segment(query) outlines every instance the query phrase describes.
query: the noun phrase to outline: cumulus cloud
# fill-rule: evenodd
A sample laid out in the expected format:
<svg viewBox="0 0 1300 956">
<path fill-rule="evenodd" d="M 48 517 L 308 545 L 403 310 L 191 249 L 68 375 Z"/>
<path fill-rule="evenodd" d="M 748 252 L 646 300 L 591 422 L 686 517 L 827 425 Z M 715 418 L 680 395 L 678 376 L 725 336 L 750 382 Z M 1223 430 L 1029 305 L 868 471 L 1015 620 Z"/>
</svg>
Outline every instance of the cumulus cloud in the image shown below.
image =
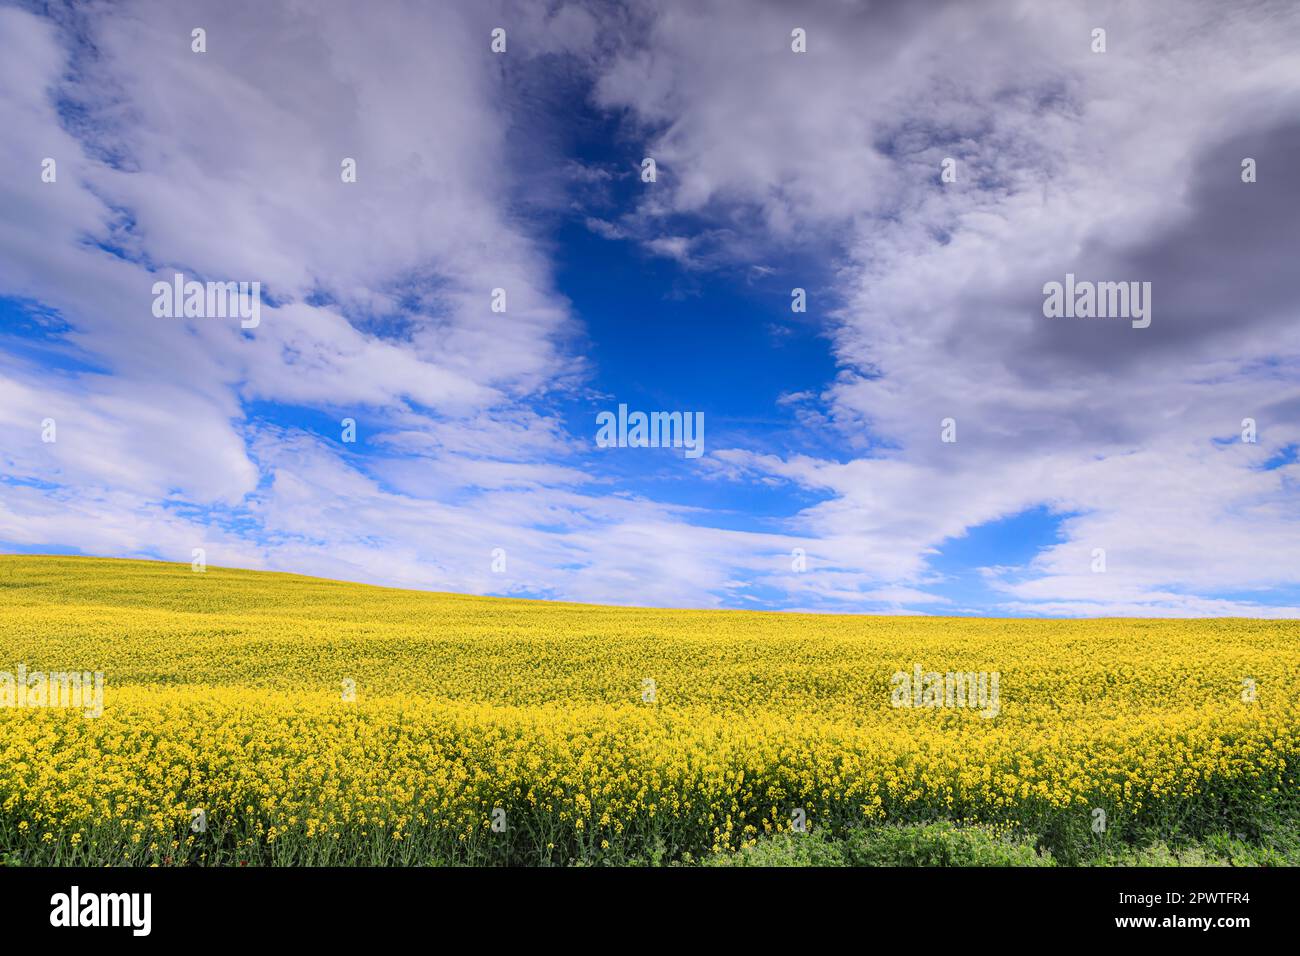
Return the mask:
<svg viewBox="0 0 1300 956">
<path fill-rule="evenodd" d="M 830 496 L 793 519 L 834 565 L 903 584 L 927 578 L 935 550 L 974 527 L 1044 505 L 1063 517 L 1064 541 L 1045 550 L 1028 566 L 988 577 L 1009 596 L 1008 609 L 1049 613 L 1170 613 L 1179 606 L 1219 614 L 1254 605 L 1197 601 L 1195 593 L 1294 586 L 1299 577 L 1295 464 L 1269 465 L 1300 439 L 1296 414 L 1299 295 L 1290 277 L 1300 194 L 1285 167 L 1296 151 L 1294 116 L 1300 101 L 1299 20 L 1293 7 L 1259 2 L 1224 22 L 1213 5 L 809 5 L 795 13 L 779 4 L 718 4 L 665 10 L 637 41 L 606 63 L 596 96 L 641 118 L 667 182 L 638 215 L 651 231 L 674 229 L 674 216 L 736 216 L 735 207 L 755 209 L 775 242 L 806 243 L 829 231 L 839 243 L 834 349 L 843 372 L 823 395 L 827 416 L 849 436 L 869 433 L 877 444 L 848 463 L 736 450 L 723 459 L 752 475 L 773 474 Z M 1152 326 L 1044 318 L 1042 285 L 1071 271 L 1086 279 L 1152 282 L 1155 316 Z M 1248 155 L 1277 174 L 1243 184 L 1240 163 Z M 788 35 L 795 25 L 807 30 L 808 54 L 791 54 Z M 1261 423 L 1258 445 L 1236 441 L 1247 417 Z M 1106 575 L 1090 572 L 1094 546 L 1111 555 Z M 1107 53 L 1090 50 L 1095 26 L 1108 30 Z M 945 418 L 956 420 L 957 443 L 940 441 Z M 941 182 L 941 163 L 954 159 L 957 182 Z M 817 587 L 811 576 L 789 582 L 796 589 Z"/>
<path fill-rule="evenodd" d="M 209 547 L 209 561 L 421 587 L 627 603 L 937 612 L 952 608 L 935 556 L 974 528 L 1041 507 L 1060 518 L 1059 539 L 1022 565 L 988 567 L 983 579 L 1009 614 L 1293 614 L 1267 592 L 1300 586 L 1296 445 L 1300 443 L 1300 298 L 1291 279 L 1300 191 L 1286 167 L 1300 148 L 1300 15 L 1290 3 L 1246 3 L 1228 18 L 1215 4 L 787 4 L 722 0 L 638 8 L 596 4 L 385 4 L 382 17 L 363 5 L 161 4 L 0 9 L 0 291 L 40 317 L 38 332 L 0 338 L 0 541 L 187 560 L 191 546 Z M 823 283 L 836 303 L 825 330 L 838 372 L 822 391 L 787 396 L 803 427 L 846 452 L 839 457 L 747 447 L 711 449 L 698 474 L 721 484 L 799 487 L 815 502 L 756 531 L 730 530 L 726 515 L 626 492 L 556 407 L 589 387 L 581 320 L 556 283 L 547 228 L 558 215 L 687 270 L 768 278 L 772 262 L 825 260 Z M 616 209 L 623 168 L 574 160 L 553 128 L 575 88 L 658 163 L 659 182 Z M 267 297 L 261 325 L 155 318 L 151 284 L 178 271 L 199 279 L 261 281 Z M 1042 285 L 1065 276 L 1153 283 L 1153 325 L 1044 318 Z M 510 57 L 485 54 L 490 28 L 509 23 Z M 358 418 L 362 444 L 336 441 L 341 417 Z M 35 175 L 45 156 L 58 158 L 57 186 Z M 190 52 L 193 27 L 206 27 L 208 53 Z M 791 28 L 807 30 L 808 53 L 791 53 Z M 506 551 L 508 577 L 490 571 L 491 549 Z M 1245 417 L 1258 421 L 1258 444 L 1238 440 Z M 1240 181 L 1244 156 L 1258 161 L 1259 182 Z M 58 421 L 58 443 L 42 442 L 39 422 Z M 507 289 L 508 313 L 490 311 L 494 288 Z M 1094 27 L 1107 29 L 1107 53 L 1089 49 Z M 956 419 L 957 443 L 940 441 L 942 419 Z M 793 548 L 806 549 L 810 571 L 791 569 Z M 357 182 L 340 182 L 343 159 L 356 160 Z M 1091 571 L 1094 548 L 1106 549 L 1107 573 Z M 956 183 L 939 178 L 946 158 L 955 160 Z"/>
</svg>

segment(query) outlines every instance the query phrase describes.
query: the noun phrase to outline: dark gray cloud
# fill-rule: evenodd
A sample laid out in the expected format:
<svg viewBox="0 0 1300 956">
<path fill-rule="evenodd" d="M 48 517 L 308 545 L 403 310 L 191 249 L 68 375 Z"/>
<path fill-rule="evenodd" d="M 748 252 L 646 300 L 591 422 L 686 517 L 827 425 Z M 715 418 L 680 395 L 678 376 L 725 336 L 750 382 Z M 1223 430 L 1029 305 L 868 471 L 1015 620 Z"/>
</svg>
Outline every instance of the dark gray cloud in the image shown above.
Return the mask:
<svg viewBox="0 0 1300 956">
<path fill-rule="evenodd" d="M 1216 139 L 1188 157 L 1185 194 L 1169 196 L 1171 214 L 1148 234 L 1108 241 L 1093 240 L 1076 256 L 1060 256 L 1056 269 L 1016 277 L 1026 288 L 1004 304 L 1034 317 L 1033 332 L 1019 349 L 1015 340 L 1007 343 L 1015 354 L 1013 369 L 1023 371 L 1027 380 L 1077 372 L 1123 377 L 1223 346 L 1235 353 L 1247 339 L 1266 349 L 1281 342 L 1283 331 L 1295 331 L 1300 306 L 1300 180 L 1290 168 L 1300 153 L 1300 124 L 1292 115 L 1285 119 L 1263 118 Z M 1042 317 L 1043 282 L 1062 281 L 1067 271 L 1080 280 L 1151 282 L 1153 302 L 1152 325 L 1136 330 L 1126 321 Z M 1256 159 L 1259 177 L 1255 183 L 1243 183 L 1241 163 L 1245 157 Z M 1185 180 L 1181 170 L 1170 170 L 1171 187 Z"/>
</svg>

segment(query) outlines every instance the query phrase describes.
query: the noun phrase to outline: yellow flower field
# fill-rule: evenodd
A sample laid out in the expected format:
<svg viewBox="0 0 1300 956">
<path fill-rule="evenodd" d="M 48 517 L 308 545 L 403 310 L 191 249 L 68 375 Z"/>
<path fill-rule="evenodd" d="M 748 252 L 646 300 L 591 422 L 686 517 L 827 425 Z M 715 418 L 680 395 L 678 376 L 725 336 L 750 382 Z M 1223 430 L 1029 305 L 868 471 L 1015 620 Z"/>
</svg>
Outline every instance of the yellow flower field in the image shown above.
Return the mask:
<svg viewBox="0 0 1300 956">
<path fill-rule="evenodd" d="M 258 572 L 96 559 L 0 556 L 0 672 L 103 672 L 102 717 L 65 706 L 0 707 L 0 850 L 19 863 L 296 863 L 611 862 L 735 849 L 769 832 L 889 821 L 974 820 L 1084 839 L 1117 839 L 1139 831 L 1207 828 L 1264 807 L 1294 808 L 1300 782 L 1300 623 L 1246 620 L 1158 621 L 898 618 L 612 608 L 403 591 Z M 966 707 L 894 707 L 891 680 L 919 665 L 927 671 L 996 672 L 1001 701 L 994 717 Z M 1105 811 L 1106 830 L 1095 834 L 1096 809 Z"/>
</svg>

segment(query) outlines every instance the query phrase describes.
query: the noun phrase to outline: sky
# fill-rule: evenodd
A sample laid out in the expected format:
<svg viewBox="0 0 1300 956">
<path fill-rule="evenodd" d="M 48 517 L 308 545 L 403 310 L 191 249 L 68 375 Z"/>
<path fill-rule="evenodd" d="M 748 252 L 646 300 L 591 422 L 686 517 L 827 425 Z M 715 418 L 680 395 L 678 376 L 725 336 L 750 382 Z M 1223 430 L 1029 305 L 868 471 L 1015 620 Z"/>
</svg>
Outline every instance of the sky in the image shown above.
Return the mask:
<svg viewBox="0 0 1300 956">
<path fill-rule="evenodd" d="M 411 588 L 641 606 L 994 616 L 1300 616 L 1300 175 L 1300 6 L 1290 2 L 779 3 L 756 0 L 609 2 L 223 3 L 0 4 L 0 551 L 132 557 L 275 570 Z M 154 284 L 179 272 L 196 281 L 260 282 L 261 320 L 156 315 Z M 1150 323 L 1046 315 L 1044 285 L 1078 280 L 1150 283 Z M 596 416 L 619 408 L 703 416 L 704 449 L 599 446 Z"/>
</svg>

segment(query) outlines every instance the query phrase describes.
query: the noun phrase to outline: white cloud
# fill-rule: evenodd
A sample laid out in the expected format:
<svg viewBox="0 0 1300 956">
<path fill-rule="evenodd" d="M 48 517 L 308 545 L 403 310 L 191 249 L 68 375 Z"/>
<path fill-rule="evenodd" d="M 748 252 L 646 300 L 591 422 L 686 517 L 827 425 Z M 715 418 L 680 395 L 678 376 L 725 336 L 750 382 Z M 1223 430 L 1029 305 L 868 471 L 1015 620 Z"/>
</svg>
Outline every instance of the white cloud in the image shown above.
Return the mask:
<svg viewBox="0 0 1300 956">
<path fill-rule="evenodd" d="M 1300 584 L 1300 521 L 1294 465 L 1263 471 L 1264 462 L 1300 439 L 1297 415 L 1300 297 L 1280 286 L 1297 203 L 1288 173 L 1249 188 L 1240 183 L 1237 148 L 1268 151 L 1272 162 L 1288 163 L 1300 78 L 1294 54 L 1300 19 L 1294 9 L 1261 4 L 1224 23 L 1213 4 L 1065 6 L 814 5 L 794 15 L 777 4 L 721 4 L 703 8 L 671 7 L 606 64 L 596 92 L 601 104 L 632 109 L 654 136 L 648 147 L 668 174 L 639 217 L 649 243 L 676 228 L 674 214 L 723 218 L 739 206 L 757 210 L 773 240 L 797 249 L 829 231 L 847 244 L 834 276 L 843 301 L 834 331 L 835 356 L 846 370 L 822 396 L 845 444 L 866 433 L 885 446 L 847 463 L 730 451 L 719 457 L 744 473 L 777 475 L 831 496 L 794 520 L 835 566 L 905 585 L 924 579 L 935 547 L 973 527 L 1043 505 L 1074 517 L 1062 526 L 1067 539 L 1003 581 L 1018 611 L 1168 613 L 1173 606 L 1220 614 L 1245 605 L 1172 596 L 1171 587 L 1212 592 Z M 1118 269 L 1117 280 L 1157 278 L 1154 328 L 1047 326 L 1040 310 L 1042 281 L 1091 268 Z M 1262 444 L 1220 447 L 1249 415 L 1269 423 Z M 794 20 L 808 31 L 808 54 L 790 53 L 787 37 Z M 1110 573 L 1087 572 L 1093 545 L 1109 549 Z M 1109 52 L 1089 52 L 1091 27 L 1108 27 Z M 958 443 L 940 442 L 940 420 L 957 419 Z M 940 162 L 957 159 L 958 183 L 940 183 Z M 1234 258 L 1228 254 L 1240 242 L 1259 247 Z"/>
<path fill-rule="evenodd" d="M 415 3 L 387 5 L 381 18 L 360 5 L 146 5 L 120 16 L 85 7 L 47 18 L 0 8 L 0 161 L 17 173 L 0 182 L 0 293 L 38 300 L 73 327 L 43 344 L 62 372 L 18 349 L 0 348 L 0 465 L 0 541 L 187 560 L 192 546 L 208 546 L 209 561 L 457 591 L 506 591 L 612 603 L 702 605 L 748 600 L 821 609 L 943 610 L 934 549 L 974 527 L 1042 504 L 1066 516 L 1062 539 L 1025 566 L 988 572 L 1012 613 L 1291 613 L 1212 595 L 1300 585 L 1297 465 L 1262 466 L 1300 436 L 1297 301 L 1276 277 L 1295 218 L 1281 148 L 1300 96 L 1295 10 L 1260 4 L 1225 22 L 1213 4 L 1001 7 L 815 4 L 798 12 L 810 52 L 789 52 L 790 10 L 777 3 L 672 4 L 653 10 L 489 4 L 429 9 Z M 566 162 L 544 136 L 522 149 L 509 68 L 486 52 L 489 28 L 509 21 L 512 56 L 569 55 L 593 76 L 595 102 L 639 120 L 661 178 L 628 215 L 581 215 L 589 229 L 700 271 L 726 261 L 763 273 L 778 250 L 824 250 L 840 307 L 829 332 L 841 373 L 821 395 L 790 396 L 807 428 L 829 431 L 856 460 L 711 448 L 702 477 L 792 483 L 822 498 L 767 535 L 708 528 L 719 515 L 615 493 L 549 404 L 583 386 L 579 325 L 553 281 L 546 244 L 518 213 L 514 194 L 537 183 L 526 167 L 554 160 L 563 180 L 607 189 L 609 169 Z M 1044 326 L 1038 289 L 1073 267 L 1158 275 L 1153 328 Z M 260 328 L 152 317 L 151 282 L 174 271 L 263 283 L 270 296 Z M 259 402 L 309 409 L 328 425 L 270 425 L 251 410 Z M 1255 188 L 1234 182 L 1237 143 L 1271 152 Z M 348 413 L 359 420 L 359 448 L 312 436 Z M 1228 444 L 1247 414 L 1260 420 L 1260 445 Z M 1090 28 L 1104 20 L 1111 51 L 1088 52 Z M 206 20 L 209 53 L 190 52 L 189 29 Z M 42 156 L 59 158 L 58 185 L 38 181 Z M 938 183 L 939 160 L 958 159 L 959 183 Z M 957 418 L 958 444 L 939 442 L 939 419 Z M 509 575 L 490 572 L 493 547 L 507 549 Z M 39 421 L 57 418 L 59 442 L 41 443 Z M 1223 198 L 1217 175 L 1258 193 Z M 791 548 L 807 548 L 810 571 L 790 571 Z M 495 287 L 508 290 L 506 316 L 487 308 Z M 342 158 L 358 160 L 358 183 L 340 182 Z M 1108 552 L 1107 574 L 1087 570 L 1096 546 Z M 1226 262 L 1217 242 L 1249 253 Z"/>
</svg>

